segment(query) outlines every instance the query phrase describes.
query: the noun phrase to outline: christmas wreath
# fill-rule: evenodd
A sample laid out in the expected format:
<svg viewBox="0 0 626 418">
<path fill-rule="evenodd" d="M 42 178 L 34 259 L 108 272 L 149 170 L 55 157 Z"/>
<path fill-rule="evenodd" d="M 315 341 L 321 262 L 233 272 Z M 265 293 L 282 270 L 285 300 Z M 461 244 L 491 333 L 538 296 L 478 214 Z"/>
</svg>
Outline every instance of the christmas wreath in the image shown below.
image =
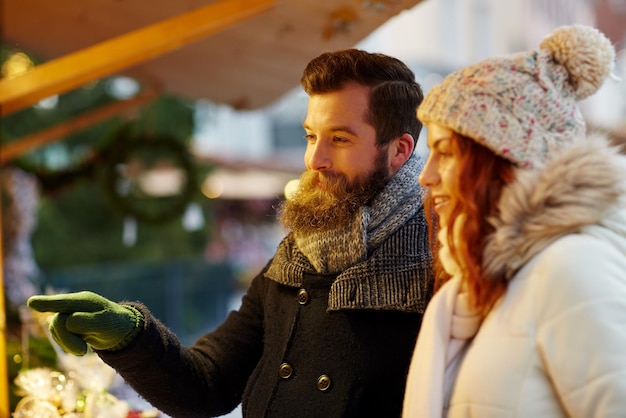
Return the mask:
<svg viewBox="0 0 626 418">
<path fill-rule="evenodd" d="M 155 223 L 164 222 L 182 216 L 197 189 L 195 167 L 186 145 L 177 139 L 165 136 L 140 136 L 136 137 L 123 135 L 118 137 L 104 159 L 104 188 L 116 206 L 126 214 L 139 220 Z"/>
</svg>

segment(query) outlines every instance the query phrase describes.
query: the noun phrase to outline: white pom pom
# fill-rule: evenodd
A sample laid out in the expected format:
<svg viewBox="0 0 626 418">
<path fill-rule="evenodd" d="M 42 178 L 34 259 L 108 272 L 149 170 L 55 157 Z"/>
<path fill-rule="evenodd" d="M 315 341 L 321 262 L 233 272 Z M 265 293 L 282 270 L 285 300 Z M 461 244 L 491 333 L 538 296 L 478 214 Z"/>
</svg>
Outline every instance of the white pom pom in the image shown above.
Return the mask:
<svg viewBox="0 0 626 418">
<path fill-rule="evenodd" d="M 540 48 L 551 52 L 555 60 L 566 68 L 570 75 L 570 82 L 574 89 L 578 100 L 584 99 L 598 90 L 611 71 L 615 55 L 615 50 L 609 39 L 595 28 L 582 25 L 573 25 L 558 28 L 541 42 Z"/>
</svg>

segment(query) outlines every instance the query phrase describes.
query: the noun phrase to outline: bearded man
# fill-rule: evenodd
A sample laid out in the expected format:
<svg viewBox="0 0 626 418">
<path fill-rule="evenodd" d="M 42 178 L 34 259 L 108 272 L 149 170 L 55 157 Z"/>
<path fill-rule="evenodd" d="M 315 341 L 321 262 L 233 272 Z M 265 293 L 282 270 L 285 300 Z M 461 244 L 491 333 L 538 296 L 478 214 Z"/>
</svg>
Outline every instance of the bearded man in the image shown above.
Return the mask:
<svg viewBox="0 0 626 418">
<path fill-rule="evenodd" d="M 417 181 L 423 162 L 414 150 L 421 128 L 415 112 L 424 95 L 411 70 L 401 61 L 385 55 L 351 49 L 322 54 L 310 62 L 304 71 L 301 84 L 310 97 L 304 127 L 307 148 L 304 156 L 306 168 L 295 196 L 280 207 L 280 220 L 290 232 L 279 245 L 274 257 L 252 282 L 238 310 L 231 312 L 223 324 L 188 347 L 182 346 L 174 334 L 151 315 L 144 304 L 133 302 L 115 303 L 89 292 L 31 298 L 28 305 L 35 310 L 58 312 L 50 326 L 54 337 L 65 350 L 80 355 L 90 348 L 122 375 L 129 384 L 156 408 L 174 417 L 208 417 L 226 414 L 242 403 L 243 417 L 400 417 L 408 367 L 423 314 L 432 293 L 432 261 L 423 204 L 423 193 Z"/>
</svg>

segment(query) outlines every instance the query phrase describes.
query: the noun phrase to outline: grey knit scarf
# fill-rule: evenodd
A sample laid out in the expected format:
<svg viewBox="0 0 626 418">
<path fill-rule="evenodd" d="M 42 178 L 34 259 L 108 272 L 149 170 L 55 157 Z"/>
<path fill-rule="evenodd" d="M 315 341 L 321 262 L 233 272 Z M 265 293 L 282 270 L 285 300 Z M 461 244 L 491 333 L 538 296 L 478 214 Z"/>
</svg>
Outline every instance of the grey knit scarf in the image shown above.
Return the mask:
<svg viewBox="0 0 626 418">
<path fill-rule="evenodd" d="M 376 248 L 419 210 L 422 202 L 422 189 L 419 185 L 417 179 L 423 164 L 422 160 L 414 154 L 400 169 L 392 178 L 379 195 L 375 197 L 370 206 L 363 206 L 357 212 L 353 221 L 345 227 L 340 229 L 306 234 L 294 234 L 296 244 L 298 248 L 306 257 L 316 273 L 328 274 L 338 273 L 355 264 L 364 261 L 372 250 Z"/>
</svg>

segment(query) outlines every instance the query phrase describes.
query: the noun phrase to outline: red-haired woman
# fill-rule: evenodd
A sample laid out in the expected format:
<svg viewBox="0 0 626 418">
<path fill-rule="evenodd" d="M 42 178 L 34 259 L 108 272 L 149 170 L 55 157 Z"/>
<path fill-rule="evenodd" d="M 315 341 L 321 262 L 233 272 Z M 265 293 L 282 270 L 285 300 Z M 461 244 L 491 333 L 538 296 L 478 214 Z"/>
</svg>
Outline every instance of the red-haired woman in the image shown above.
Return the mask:
<svg viewBox="0 0 626 418">
<path fill-rule="evenodd" d="M 626 158 L 601 138 L 586 137 L 585 124 L 576 102 L 598 90 L 610 72 L 615 53 L 610 41 L 595 29 L 580 25 L 559 28 L 543 41 L 538 50 L 484 61 L 451 74 L 428 93 L 417 114 L 428 129 L 429 157 L 419 181 L 428 188 L 436 219 L 436 246 L 440 261 L 439 288 L 427 308 L 410 369 L 403 410 L 404 417 L 597 417 L 624 416 L 626 409 L 626 189 Z"/>
</svg>

